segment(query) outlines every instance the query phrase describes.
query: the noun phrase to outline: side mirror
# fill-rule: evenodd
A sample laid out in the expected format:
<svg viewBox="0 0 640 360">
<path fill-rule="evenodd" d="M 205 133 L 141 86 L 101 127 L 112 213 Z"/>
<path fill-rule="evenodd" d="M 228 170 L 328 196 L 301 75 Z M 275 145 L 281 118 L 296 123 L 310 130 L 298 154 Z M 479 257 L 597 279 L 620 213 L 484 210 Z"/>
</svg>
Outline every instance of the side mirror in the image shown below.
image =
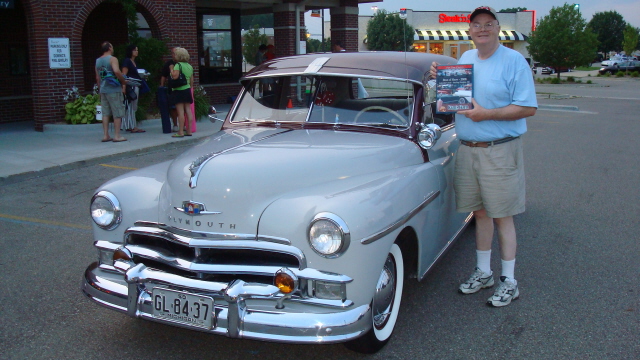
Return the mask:
<svg viewBox="0 0 640 360">
<path fill-rule="evenodd" d="M 429 149 L 433 147 L 438 139 L 440 138 L 441 134 L 441 127 L 435 124 L 431 123 L 426 125 L 422 124 L 421 128 L 418 134 L 418 142 L 420 146 L 424 149 Z"/>
</svg>

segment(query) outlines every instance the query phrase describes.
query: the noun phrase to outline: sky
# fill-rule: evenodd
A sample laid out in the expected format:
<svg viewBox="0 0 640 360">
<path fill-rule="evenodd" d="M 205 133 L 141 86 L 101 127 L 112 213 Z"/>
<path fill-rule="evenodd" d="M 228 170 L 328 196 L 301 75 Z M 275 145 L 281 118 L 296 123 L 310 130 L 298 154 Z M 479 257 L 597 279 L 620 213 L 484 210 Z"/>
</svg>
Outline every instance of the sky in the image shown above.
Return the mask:
<svg viewBox="0 0 640 360">
<path fill-rule="evenodd" d="M 490 6 L 499 11 L 506 8 L 524 7 L 530 10 L 536 10 L 537 21 L 548 14 L 552 7 L 561 6 L 565 3 L 554 0 L 526 0 L 496 1 L 476 0 L 472 1 L 466 0 L 458 0 L 448 5 L 440 5 L 435 1 L 413 0 L 388 0 L 379 2 L 366 3 L 359 6 L 359 15 L 373 15 L 372 6 L 376 6 L 380 9 L 384 9 L 390 12 L 398 12 L 401 7 L 418 11 L 439 11 L 446 12 L 465 11 L 469 12 L 479 6 Z M 595 13 L 615 10 L 621 15 L 625 21 L 635 27 L 640 28 L 640 0 L 575 0 L 580 6 L 580 10 L 584 19 L 589 22 Z M 310 12 L 305 12 L 305 25 L 311 34 L 321 34 L 321 18 L 310 17 Z M 325 20 L 329 19 L 328 9 L 325 13 Z"/>
</svg>

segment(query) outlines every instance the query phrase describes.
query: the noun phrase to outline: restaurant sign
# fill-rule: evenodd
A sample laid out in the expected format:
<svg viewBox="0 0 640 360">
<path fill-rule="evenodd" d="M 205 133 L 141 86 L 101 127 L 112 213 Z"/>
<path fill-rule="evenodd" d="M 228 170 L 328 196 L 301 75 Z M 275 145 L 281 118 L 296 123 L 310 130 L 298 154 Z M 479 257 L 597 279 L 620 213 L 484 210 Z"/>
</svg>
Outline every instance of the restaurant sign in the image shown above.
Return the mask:
<svg viewBox="0 0 640 360">
<path fill-rule="evenodd" d="M 439 13 L 439 21 L 440 23 L 453 22 L 466 22 L 466 23 L 470 22 L 470 18 L 469 20 L 471 14 L 464 14 L 451 16 L 446 14 L 441 13 L 440 15 Z"/>
</svg>

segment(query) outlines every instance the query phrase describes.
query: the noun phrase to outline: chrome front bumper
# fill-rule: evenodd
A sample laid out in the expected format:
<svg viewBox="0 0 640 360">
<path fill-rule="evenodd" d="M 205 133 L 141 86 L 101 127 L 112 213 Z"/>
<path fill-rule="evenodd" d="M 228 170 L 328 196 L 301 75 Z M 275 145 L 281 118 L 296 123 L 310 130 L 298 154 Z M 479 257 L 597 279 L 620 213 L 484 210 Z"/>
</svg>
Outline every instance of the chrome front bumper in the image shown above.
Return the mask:
<svg viewBox="0 0 640 360">
<path fill-rule="evenodd" d="M 235 338 L 241 338 L 294 343 L 328 343 L 343 342 L 357 337 L 368 331 L 372 323 L 370 305 L 364 305 L 350 309 L 346 309 L 288 302 L 274 285 L 252 284 L 237 279 L 228 283 L 203 281 L 184 277 L 148 268 L 143 264 L 139 264 L 126 270 L 124 274 L 104 269 L 95 262 L 86 269 L 81 286 L 82 292 L 88 297 L 103 306 L 126 313 L 130 316 Z M 198 328 L 154 318 L 151 292 L 154 287 L 160 287 L 213 297 L 215 321 L 211 329 Z M 285 303 L 285 308 L 281 310 L 276 308 L 277 301 Z M 273 307 L 264 307 L 264 301 L 273 304 Z M 251 307 L 261 301 L 263 306 Z"/>
</svg>

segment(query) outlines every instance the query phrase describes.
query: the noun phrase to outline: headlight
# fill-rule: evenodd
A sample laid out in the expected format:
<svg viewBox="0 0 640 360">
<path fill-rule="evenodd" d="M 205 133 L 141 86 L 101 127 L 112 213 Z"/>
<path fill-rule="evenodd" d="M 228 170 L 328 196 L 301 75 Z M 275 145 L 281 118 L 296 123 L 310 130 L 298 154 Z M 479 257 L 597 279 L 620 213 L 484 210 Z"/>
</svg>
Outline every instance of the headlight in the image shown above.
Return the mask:
<svg viewBox="0 0 640 360">
<path fill-rule="evenodd" d="M 116 197 L 112 193 L 105 191 L 101 191 L 93 196 L 90 209 L 92 218 L 98 226 L 106 230 L 113 230 L 119 225 L 122 219 L 121 216 L 121 210 L 119 202 Z"/>
<path fill-rule="evenodd" d="M 347 225 L 341 218 L 334 214 L 330 213 L 319 213 L 313 219 L 309 227 L 308 236 L 308 240 L 313 249 L 319 254 L 326 257 L 336 257 L 342 254 L 348 248 L 350 241 L 350 234 Z"/>
</svg>

